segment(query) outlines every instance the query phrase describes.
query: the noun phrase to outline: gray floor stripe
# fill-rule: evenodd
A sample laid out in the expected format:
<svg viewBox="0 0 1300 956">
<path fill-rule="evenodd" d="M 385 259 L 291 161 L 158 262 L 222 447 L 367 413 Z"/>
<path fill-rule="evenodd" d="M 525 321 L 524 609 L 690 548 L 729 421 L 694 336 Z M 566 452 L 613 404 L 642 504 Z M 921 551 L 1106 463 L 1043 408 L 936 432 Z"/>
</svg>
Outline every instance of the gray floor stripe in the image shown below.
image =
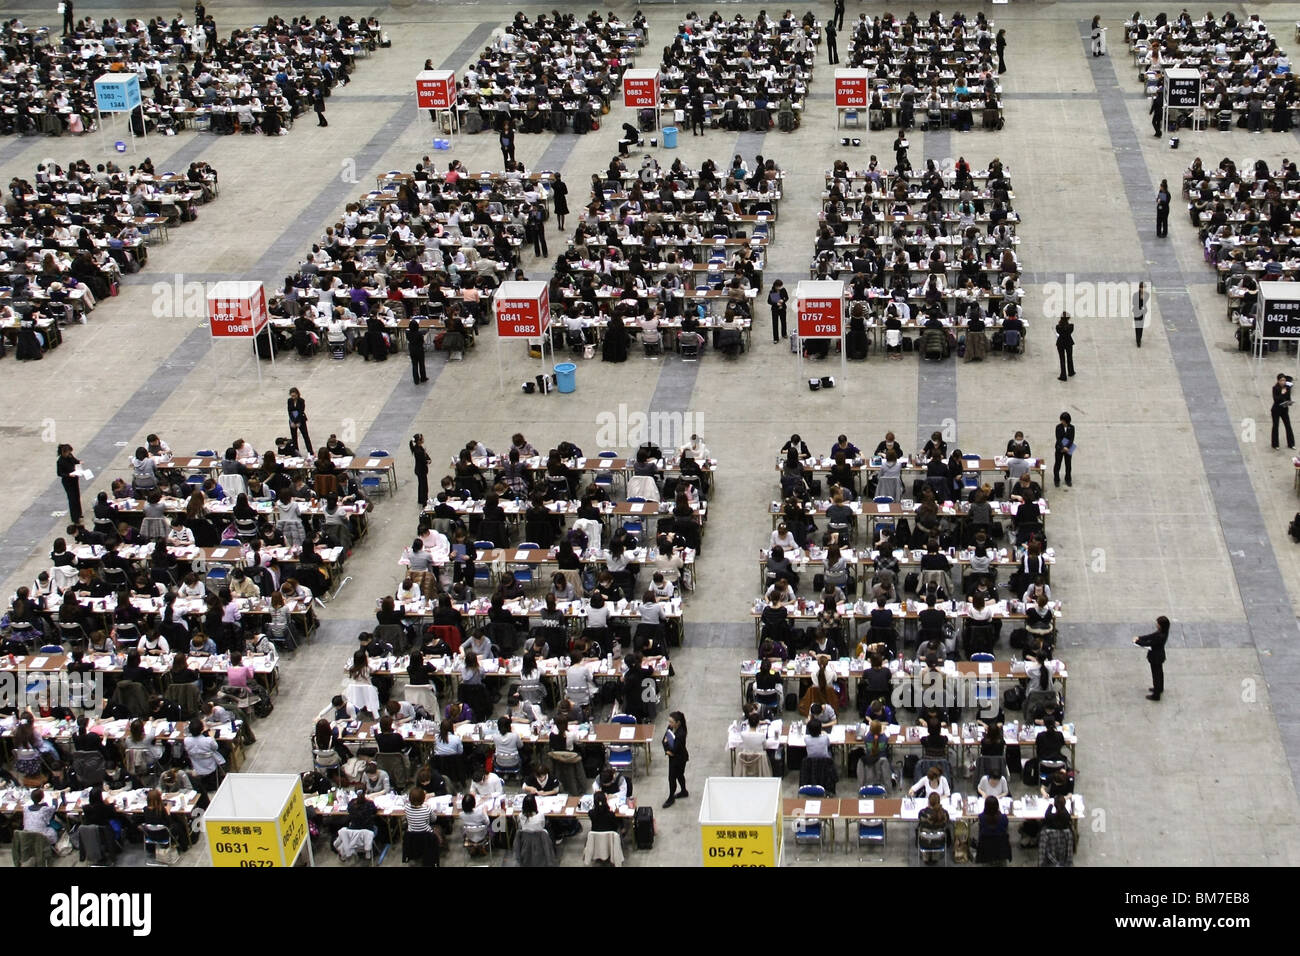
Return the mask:
<svg viewBox="0 0 1300 956">
<path fill-rule="evenodd" d="M 97 473 L 120 452 L 114 442 L 140 432 L 156 409 L 161 406 L 207 353 L 212 343 L 207 329 L 201 326 L 189 334 L 94 437 L 77 451 L 80 458 Z M 263 256 L 264 265 L 243 277 L 273 283 L 295 264 L 307 244 L 305 238 L 357 191 L 356 185 L 335 180 L 319 193 L 300 216 L 284 230 Z M 67 509 L 61 485 L 56 480 L 23 512 L 6 533 L 0 548 L 0 580 L 10 578 L 35 548 L 43 546 L 50 533 L 52 511 Z M 404 377 L 390 398 L 365 443 L 380 448 L 379 438 L 392 444 L 408 430 L 424 397 Z M 357 154 L 357 169 L 370 169 L 419 114 L 400 106 L 385 124 Z M 495 23 L 480 23 L 444 62 L 442 68 L 460 68 L 496 27 Z M 88 513 L 92 496 L 83 488 L 83 504 Z M 430 370 L 432 383 L 442 365 L 434 364 Z"/>
<path fill-rule="evenodd" d="M 700 362 L 682 362 L 674 353 L 665 353 L 660 375 L 648 409 L 649 414 L 683 413 L 688 411 L 700 367 Z M 752 163 L 754 156 L 761 153 L 765 132 L 745 132 L 738 135 L 733 154 L 739 154 L 746 163 Z M 730 169 L 732 155 L 713 157 L 720 167 Z"/>
<path fill-rule="evenodd" d="M 947 441 L 956 441 L 957 403 L 957 360 L 955 355 L 944 361 L 927 361 L 918 355 L 916 359 L 918 372 L 917 409 L 917 447 L 922 447 L 934 431 L 944 431 Z M 927 161 L 932 160 L 937 162 L 952 156 L 952 133 L 946 129 L 925 131 L 923 139 L 923 161 L 912 164 L 918 175 L 923 172 Z"/>
<path fill-rule="evenodd" d="M 430 392 L 435 386 L 446 361 L 445 357 L 430 352 L 426 357 L 427 383 L 417 386 L 410 379 L 406 369 L 392 390 L 390 396 L 360 443 L 368 449 L 385 449 L 400 459 L 419 412 Z M 358 158 L 358 169 L 373 164 L 393 140 L 401 136 L 410 125 L 424 116 L 420 111 L 409 109 L 409 105 L 400 108 Z M 480 23 L 441 64 L 440 69 L 459 69 L 486 41 L 496 27 L 496 22 Z M 330 202 L 330 208 L 336 208 L 356 191 L 354 185 L 339 184 L 345 195 Z M 403 353 L 389 358 L 409 367 L 409 360 Z M 377 147 L 372 159 L 367 152 L 372 146 Z M 324 202 L 319 196 L 313 207 Z"/>
<path fill-rule="evenodd" d="M 693 623 L 688 620 L 685 626 L 685 646 L 692 648 L 719 648 L 724 647 L 755 648 L 755 636 L 753 624 L 748 622 L 713 622 Z"/>
<path fill-rule="evenodd" d="M 1258 653 L 1261 670 L 1270 686 L 1270 697 L 1294 780 L 1300 780 L 1300 654 L 1297 644 L 1297 623 L 1291 608 L 1287 588 L 1270 541 L 1208 349 L 1188 296 L 1164 296 L 1160 311 L 1199 449 L 1203 468 L 1212 488 L 1233 490 L 1216 496 L 1216 508 L 1227 551 L 1234 557 L 1234 574 L 1246 615 L 1250 640 Z M 1155 187 L 1117 77 L 1115 62 L 1089 57 L 1090 68 L 1101 97 L 1102 110 L 1130 206 L 1136 210 L 1150 209 Z M 1148 217 L 1140 215 L 1139 235 L 1153 285 L 1166 288 L 1185 288 L 1188 281 L 1178 263 L 1173 240 L 1157 241 Z M 1089 24 L 1080 20 L 1080 36 L 1086 36 Z"/>
</svg>

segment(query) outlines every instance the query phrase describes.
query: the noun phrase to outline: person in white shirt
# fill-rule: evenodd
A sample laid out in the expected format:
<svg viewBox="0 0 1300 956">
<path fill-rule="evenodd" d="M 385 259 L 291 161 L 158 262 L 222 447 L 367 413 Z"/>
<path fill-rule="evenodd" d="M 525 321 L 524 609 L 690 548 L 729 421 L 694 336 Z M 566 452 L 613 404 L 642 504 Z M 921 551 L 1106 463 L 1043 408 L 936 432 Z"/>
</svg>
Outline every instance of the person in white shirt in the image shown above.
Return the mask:
<svg viewBox="0 0 1300 956">
<path fill-rule="evenodd" d="M 160 633 L 150 633 L 142 635 L 137 644 L 137 650 L 140 654 L 157 655 L 165 655 L 171 652 L 167 641 Z"/>
<path fill-rule="evenodd" d="M 656 571 L 653 576 L 651 584 L 649 589 L 653 594 L 655 601 L 668 601 L 672 599 L 675 593 L 675 588 L 673 583 L 667 579 L 664 573 L 660 571 Z"/>
<path fill-rule="evenodd" d="M 908 790 L 909 796 L 918 796 L 928 800 L 930 793 L 937 793 L 943 798 L 947 798 L 952 793 L 948 781 L 938 766 L 931 766 L 925 777 L 918 781 Z"/>
<path fill-rule="evenodd" d="M 1009 795 L 1009 789 L 1007 781 L 1000 770 L 992 769 L 989 773 L 981 778 L 977 786 L 977 792 L 982 798 L 991 796 L 1001 798 Z"/>
<path fill-rule="evenodd" d="M 783 521 L 771 534 L 769 547 L 775 547 L 780 546 L 787 554 L 800 552 L 800 548 L 795 537 Z"/>
<path fill-rule="evenodd" d="M 185 577 L 177 592 L 177 596 L 181 598 L 191 599 L 195 598 L 202 599 L 206 593 L 205 583 L 193 572 L 189 572 Z"/>
<path fill-rule="evenodd" d="M 504 789 L 503 782 L 499 776 L 480 767 L 474 770 L 470 790 L 476 798 L 487 798 L 501 794 Z"/>
</svg>

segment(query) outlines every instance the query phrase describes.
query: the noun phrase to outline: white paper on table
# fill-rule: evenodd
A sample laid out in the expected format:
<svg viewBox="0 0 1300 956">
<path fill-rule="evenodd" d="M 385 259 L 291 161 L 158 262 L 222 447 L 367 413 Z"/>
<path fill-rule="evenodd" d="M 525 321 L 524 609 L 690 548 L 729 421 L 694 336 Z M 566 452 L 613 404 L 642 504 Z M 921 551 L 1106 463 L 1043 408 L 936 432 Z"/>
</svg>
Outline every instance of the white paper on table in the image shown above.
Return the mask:
<svg viewBox="0 0 1300 956">
<path fill-rule="evenodd" d="M 514 561 L 527 561 L 528 550 L 516 550 L 514 557 Z"/>
<path fill-rule="evenodd" d="M 992 662 L 978 662 L 977 667 L 977 674 L 981 676 L 993 674 L 993 666 Z"/>
<path fill-rule="evenodd" d="M 612 459 L 602 458 L 599 462 L 598 467 L 602 469 L 606 469 L 611 467 L 612 463 Z"/>
<path fill-rule="evenodd" d="M 32 659 L 27 666 L 30 668 L 38 668 L 46 664 L 48 660 L 48 658 L 44 656 L 40 656 Z"/>
<path fill-rule="evenodd" d="M 864 815 L 874 813 L 874 800 L 858 800 L 858 813 Z"/>
<path fill-rule="evenodd" d="M 838 724 L 831 729 L 829 736 L 831 744 L 844 744 L 846 741 L 846 726 Z"/>
<path fill-rule="evenodd" d="M 381 459 L 375 458 L 371 458 L 367 460 L 366 467 L 378 467 L 381 463 Z"/>
<path fill-rule="evenodd" d="M 877 503 L 876 507 L 878 513 L 882 514 L 886 514 L 890 512 L 890 504 L 884 503 Z"/>
<path fill-rule="evenodd" d="M 225 548 L 217 548 L 212 551 L 212 558 L 215 559 L 225 558 L 229 549 Z"/>
<path fill-rule="evenodd" d="M 630 511 L 634 513 L 642 513 L 645 504 L 637 502 L 630 505 Z"/>
<path fill-rule="evenodd" d="M 633 726 L 624 726 L 620 728 L 619 735 L 619 740 L 631 740 L 635 739 L 636 733 L 636 728 Z"/>
</svg>

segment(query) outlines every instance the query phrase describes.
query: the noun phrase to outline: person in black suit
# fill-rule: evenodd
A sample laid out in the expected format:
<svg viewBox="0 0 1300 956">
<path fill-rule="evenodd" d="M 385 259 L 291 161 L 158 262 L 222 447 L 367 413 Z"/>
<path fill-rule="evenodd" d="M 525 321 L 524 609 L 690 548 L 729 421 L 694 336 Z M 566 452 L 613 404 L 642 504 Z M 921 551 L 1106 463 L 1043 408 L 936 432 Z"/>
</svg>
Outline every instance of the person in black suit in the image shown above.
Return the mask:
<svg viewBox="0 0 1300 956">
<path fill-rule="evenodd" d="M 1075 441 L 1075 431 L 1069 412 L 1063 412 L 1056 427 L 1055 434 L 1055 456 L 1053 474 L 1055 486 L 1059 487 L 1061 467 L 1063 462 L 1065 466 L 1065 479 L 1067 486 L 1072 485 L 1072 453 L 1071 449 Z"/>
<path fill-rule="evenodd" d="M 1279 445 L 1279 424 L 1283 424 L 1285 428 L 1288 448 L 1295 448 L 1294 436 L 1289 416 L 1289 409 L 1292 398 L 1292 381 L 1284 374 L 1279 374 L 1272 390 L 1273 399 L 1271 409 L 1272 424 L 1271 439 L 1272 448 L 1277 449 Z"/>
<path fill-rule="evenodd" d="M 1068 313 L 1063 312 L 1056 326 L 1056 345 L 1060 366 L 1059 381 L 1067 381 L 1067 366 L 1069 376 L 1075 376 L 1075 371 L 1073 361 L 1073 334 L 1074 326 L 1070 321 Z"/>
<path fill-rule="evenodd" d="M 1133 643 L 1137 646 L 1148 648 L 1147 657 L 1152 677 L 1152 686 L 1146 699 L 1160 701 L 1164 687 L 1163 665 L 1166 659 L 1165 647 L 1167 642 L 1170 623 L 1167 617 L 1161 616 L 1157 618 L 1157 631 L 1134 638 Z"/>
<path fill-rule="evenodd" d="M 420 327 L 418 318 L 412 317 L 406 329 L 406 334 L 413 379 L 414 384 L 420 384 L 428 381 L 425 363 L 425 333 Z"/>
<path fill-rule="evenodd" d="M 313 109 L 318 117 L 318 127 L 326 127 L 329 125 L 325 117 L 325 100 L 324 87 L 318 86 L 312 91 L 312 99 Z"/>
<path fill-rule="evenodd" d="M 310 456 L 314 451 L 307 427 L 308 418 L 305 409 L 305 401 L 302 397 L 299 390 L 295 387 L 290 389 L 287 404 L 287 409 L 291 436 L 296 445 L 300 432 L 303 445 Z"/>
<path fill-rule="evenodd" d="M 428 474 L 431 458 L 423 445 L 424 440 L 422 434 L 415 434 L 408 445 L 415 460 L 415 473 L 417 480 L 417 500 L 419 508 L 422 512 L 429 498 Z"/>
<path fill-rule="evenodd" d="M 56 470 L 65 490 L 69 509 L 69 520 L 74 524 L 80 524 L 83 514 L 78 477 L 74 472 L 81 462 L 73 455 L 73 447 L 68 444 L 59 444 Z M 1276 412 L 1274 422 L 1274 447 L 1276 447 Z M 1290 427 L 1288 418 L 1288 435 L 1290 438 Z"/>
<path fill-rule="evenodd" d="M 662 739 L 663 749 L 668 758 L 669 796 L 662 807 L 666 808 L 671 807 L 679 795 L 682 799 L 689 798 L 684 775 L 685 767 L 689 759 L 687 747 L 687 728 L 685 718 L 681 711 L 672 711 L 668 717 L 668 727 Z M 680 794 L 676 791 L 680 783 Z"/>
<path fill-rule="evenodd" d="M 828 52 L 828 62 L 836 65 L 839 61 L 837 46 L 837 33 L 833 22 L 828 22 L 824 29 L 825 36 Z"/>
<path fill-rule="evenodd" d="M 792 449 L 796 451 L 800 459 L 804 459 L 810 457 L 810 451 L 807 445 L 798 434 L 792 434 L 789 440 L 784 444 L 780 450 L 782 457 L 787 456 Z"/>
</svg>

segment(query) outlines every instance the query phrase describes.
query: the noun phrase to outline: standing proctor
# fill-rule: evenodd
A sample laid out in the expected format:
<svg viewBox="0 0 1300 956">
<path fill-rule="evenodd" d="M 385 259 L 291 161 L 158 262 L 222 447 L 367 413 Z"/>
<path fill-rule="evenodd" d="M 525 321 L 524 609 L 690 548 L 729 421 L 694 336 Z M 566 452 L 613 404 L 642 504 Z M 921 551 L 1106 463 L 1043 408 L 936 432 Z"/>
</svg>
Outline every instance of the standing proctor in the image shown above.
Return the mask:
<svg viewBox="0 0 1300 956">
<path fill-rule="evenodd" d="M 1134 297 L 1133 308 L 1133 321 L 1137 348 L 1141 348 L 1142 338 L 1148 307 L 1148 297 L 1144 282 L 1141 282 Z"/>
<path fill-rule="evenodd" d="M 1166 659 L 1165 647 L 1167 642 L 1170 623 L 1167 617 L 1161 616 L 1157 618 L 1157 630 L 1152 633 L 1134 638 L 1133 644 L 1148 649 L 1147 658 L 1151 672 L 1152 686 L 1146 698 L 1153 701 L 1160 700 L 1164 687 L 1163 665 Z"/>
<path fill-rule="evenodd" d="M 845 9 L 845 0 L 835 0 L 834 7 L 833 23 L 837 30 L 842 30 L 844 25 Z"/>
<path fill-rule="evenodd" d="M 1152 124 L 1154 136 L 1157 137 L 1161 136 L 1161 127 L 1164 109 L 1164 90 L 1162 85 L 1157 91 L 1150 108 L 1150 114 L 1152 118 Z"/>
<path fill-rule="evenodd" d="M 1293 381 L 1284 374 L 1279 374 L 1272 390 L 1273 400 L 1271 410 L 1272 421 L 1271 444 L 1273 449 L 1277 449 L 1279 445 L 1279 423 L 1284 424 L 1286 433 L 1288 448 L 1294 449 L 1295 445 L 1291 422 L 1289 416 L 1289 408 L 1292 401 Z"/>
<path fill-rule="evenodd" d="M 56 471 L 63 485 L 67 497 L 70 520 L 74 525 L 81 522 L 83 514 L 80 496 L 79 478 L 74 472 L 78 469 L 80 462 L 73 454 L 73 447 L 68 444 L 60 444 L 57 449 Z"/>
<path fill-rule="evenodd" d="M 1062 412 L 1055 430 L 1055 456 L 1053 472 L 1054 485 L 1059 487 L 1061 466 L 1064 461 L 1065 467 L 1065 479 L 1067 486 L 1072 486 L 1072 459 L 1075 442 L 1075 431 L 1069 412 Z"/>
<path fill-rule="evenodd" d="M 511 120 L 507 119 L 503 122 L 499 136 L 499 143 L 504 165 L 513 162 L 515 157 L 515 133 Z"/>
<path fill-rule="evenodd" d="M 833 22 L 828 22 L 825 28 L 826 39 L 829 59 L 829 64 L 837 64 L 839 61 L 836 38 L 836 29 Z"/>
<path fill-rule="evenodd" d="M 428 499 L 428 472 L 431 459 L 424 447 L 423 435 L 416 433 L 410 441 L 409 447 L 415 460 L 414 470 L 417 480 L 417 498 L 419 507 L 422 512 Z"/>
<path fill-rule="evenodd" d="M 777 343 L 787 336 L 787 306 L 789 295 L 781 280 L 774 281 L 769 293 L 768 300 L 771 309 L 773 344 Z"/>
<path fill-rule="evenodd" d="M 668 758 L 669 796 L 662 807 L 666 808 L 671 807 L 678 796 L 684 799 L 689 797 L 684 776 L 685 766 L 689 759 L 687 747 L 687 728 L 685 718 L 681 711 L 674 711 L 668 715 L 668 726 L 662 738 L 663 749 Z M 680 784 L 680 794 L 676 791 Z"/>
<path fill-rule="evenodd" d="M 73 0 L 61 0 L 59 7 L 63 15 L 63 21 L 62 32 L 63 36 L 68 36 L 74 32 L 74 7 Z"/>
<path fill-rule="evenodd" d="M 551 186 L 552 192 L 553 211 L 556 217 L 558 229 L 562 231 L 565 227 L 564 219 L 569 211 L 567 200 L 567 185 L 563 181 L 560 172 L 555 172 Z"/>
<path fill-rule="evenodd" d="M 428 381 L 425 363 L 425 332 L 420 326 L 418 318 L 413 316 L 407 326 L 406 335 L 413 380 L 414 384 L 421 384 Z"/>
<path fill-rule="evenodd" d="M 1156 237 L 1168 237 L 1168 222 L 1171 196 L 1166 178 L 1162 180 L 1156 196 Z"/>
<path fill-rule="evenodd" d="M 1004 53 L 1007 45 L 1005 29 L 1000 29 L 997 34 L 996 39 L 996 49 L 998 60 L 998 73 L 1003 75 L 1006 71 Z"/>
<path fill-rule="evenodd" d="M 706 110 L 702 93 L 697 90 L 692 96 L 690 102 L 691 127 L 693 136 L 704 135 Z"/>
<path fill-rule="evenodd" d="M 313 89 L 312 96 L 313 109 L 318 117 L 318 127 L 326 127 L 329 125 L 325 117 L 325 99 L 323 86 L 319 85 Z"/>
<path fill-rule="evenodd" d="M 305 402 L 298 389 L 295 387 L 290 389 L 287 404 L 287 408 L 291 437 L 296 445 L 298 444 L 300 432 L 302 443 L 308 455 L 313 455 L 314 451 L 307 427 L 308 418 L 305 409 Z"/>
<path fill-rule="evenodd" d="M 1073 360 L 1073 349 L 1074 343 L 1073 336 L 1074 326 L 1070 321 L 1069 313 L 1063 312 L 1055 328 L 1056 336 L 1056 346 L 1060 367 L 1059 381 L 1068 381 L 1067 375 L 1072 376 L 1076 375 Z"/>
</svg>

